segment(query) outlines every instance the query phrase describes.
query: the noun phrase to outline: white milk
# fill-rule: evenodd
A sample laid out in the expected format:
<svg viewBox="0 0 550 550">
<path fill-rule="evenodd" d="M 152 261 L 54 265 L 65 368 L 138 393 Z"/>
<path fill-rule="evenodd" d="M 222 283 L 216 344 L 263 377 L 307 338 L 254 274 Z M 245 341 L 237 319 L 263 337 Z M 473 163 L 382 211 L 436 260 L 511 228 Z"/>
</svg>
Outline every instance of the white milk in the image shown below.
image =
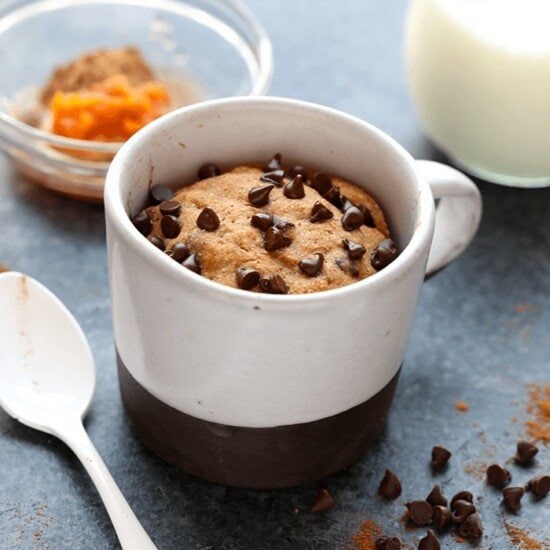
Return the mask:
<svg viewBox="0 0 550 550">
<path fill-rule="evenodd" d="M 409 14 L 406 39 L 406 59 L 410 90 L 426 129 L 435 142 L 467 170 L 488 180 L 511 185 L 542 186 L 550 184 L 550 0 L 413 0 Z"/>
</svg>

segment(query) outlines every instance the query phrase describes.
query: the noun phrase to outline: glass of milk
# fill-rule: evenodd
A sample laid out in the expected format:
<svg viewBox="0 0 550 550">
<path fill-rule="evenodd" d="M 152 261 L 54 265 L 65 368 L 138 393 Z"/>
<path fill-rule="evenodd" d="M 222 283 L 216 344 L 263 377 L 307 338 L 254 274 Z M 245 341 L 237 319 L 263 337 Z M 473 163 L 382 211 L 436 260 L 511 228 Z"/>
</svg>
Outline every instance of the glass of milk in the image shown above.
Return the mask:
<svg viewBox="0 0 550 550">
<path fill-rule="evenodd" d="M 437 145 L 465 170 L 488 181 L 512 186 L 539 187 L 550 185 L 550 0 L 413 0 L 408 15 L 405 50 L 408 80 L 413 100 L 428 133 Z"/>
</svg>

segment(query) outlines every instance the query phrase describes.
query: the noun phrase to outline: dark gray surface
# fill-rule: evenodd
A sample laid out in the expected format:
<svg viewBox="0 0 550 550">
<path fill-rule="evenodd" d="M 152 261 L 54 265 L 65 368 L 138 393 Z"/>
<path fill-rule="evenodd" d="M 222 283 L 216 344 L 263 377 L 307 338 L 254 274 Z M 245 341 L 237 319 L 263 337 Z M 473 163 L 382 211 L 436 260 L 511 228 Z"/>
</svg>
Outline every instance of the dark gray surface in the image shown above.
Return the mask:
<svg viewBox="0 0 550 550">
<path fill-rule="evenodd" d="M 540 540 L 550 536 L 549 502 L 534 503 L 526 496 L 522 512 L 513 517 L 501 509 L 499 495 L 463 467 L 509 459 L 524 425 L 528 383 L 549 383 L 550 271 L 550 190 L 514 190 L 480 183 L 485 203 L 484 217 L 477 239 L 463 257 L 425 285 L 395 403 L 386 432 L 373 451 L 352 468 L 325 481 L 338 505 L 329 513 L 313 515 L 306 511 L 316 492 L 316 485 L 274 492 L 243 491 L 211 485 L 177 472 L 144 449 L 135 437 L 121 408 L 116 377 L 109 301 L 102 208 L 74 203 L 39 189 L 19 177 L 6 159 L 0 157 L 0 262 L 35 277 L 52 289 L 77 317 L 90 341 L 97 365 L 97 391 L 87 423 L 89 433 L 134 510 L 160 548 L 253 548 L 344 548 L 363 520 L 374 518 L 384 530 L 413 541 L 424 531 L 405 531 L 399 519 L 405 501 L 426 496 L 435 482 L 427 465 L 432 444 L 441 443 L 454 451 L 451 467 L 438 478 L 448 496 L 466 487 L 482 497 L 479 505 L 486 532 L 479 548 L 514 549 L 504 531 L 503 518 L 528 530 Z M 282 2 L 248 1 L 266 26 L 274 41 L 277 69 L 271 93 L 329 104 L 369 120 L 394 136 L 416 157 L 438 158 L 423 136 L 406 94 L 400 55 L 405 0 L 291 1 Z M 61 442 L 19 425 L 0 411 L 0 548 L 116 548 L 116 538 L 99 498 L 81 466 Z M 404 493 L 395 503 L 382 503 L 373 495 L 386 467 L 391 467 L 402 478 Z M 548 449 L 543 448 L 536 465 L 527 471 L 511 465 L 515 485 L 549 467 Z M 471 411 L 459 414 L 453 407 L 456 399 L 467 401 Z M 528 303 L 537 306 L 519 314 L 515 306 Z M 446 536 L 443 548 L 462 547 Z"/>
</svg>

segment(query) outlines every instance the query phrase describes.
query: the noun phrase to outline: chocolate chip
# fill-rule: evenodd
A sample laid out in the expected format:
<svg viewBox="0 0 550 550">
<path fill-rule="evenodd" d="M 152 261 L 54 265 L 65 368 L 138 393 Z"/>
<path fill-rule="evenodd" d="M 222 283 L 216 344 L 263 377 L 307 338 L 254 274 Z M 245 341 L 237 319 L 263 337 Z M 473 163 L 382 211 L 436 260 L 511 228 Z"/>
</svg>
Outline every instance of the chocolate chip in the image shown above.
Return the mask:
<svg viewBox="0 0 550 550">
<path fill-rule="evenodd" d="M 385 471 L 385 474 L 380 483 L 378 489 L 378 494 L 389 500 L 393 500 L 400 496 L 402 489 L 400 481 L 396 475 L 389 469 Z"/>
<path fill-rule="evenodd" d="M 197 255 L 193 253 L 187 258 L 182 262 L 182 265 L 195 273 L 200 274 L 202 270 L 199 258 Z"/>
<path fill-rule="evenodd" d="M 304 166 L 300 165 L 295 165 L 286 171 L 286 176 L 289 178 L 294 178 L 299 175 L 301 176 L 302 180 L 302 181 L 306 182 L 308 178 L 308 174 Z"/>
<path fill-rule="evenodd" d="M 341 208 L 341 199 L 340 195 L 339 188 L 335 186 L 332 186 L 326 193 L 322 195 L 325 200 L 326 200 L 338 208 Z"/>
<path fill-rule="evenodd" d="M 411 521 L 417 525 L 421 526 L 429 524 L 432 519 L 433 515 L 433 509 L 431 505 L 425 501 L 419 501 L 414 501 L 406 504 L 408 510 L 408 514 Z"/>
<path fill-rule="evenodd" d="M 511 478 L 510 472 L 506 469 L 497 464 L 493 464 L 488 467 L 486 472 L 487 476 L 487 483 L 497 488 L 501 488 L 510 482 Z"/>
<path fill-rule="evenodd" d="M 433 506 L 439 505 L 442 506 L 447 506 L 447 498 L 443 494 L 439 485 L 436 484 L 433 488 L 429 495 L 426 497 L 426 501 Z"/>
<path fill-rule="evenodd" d="M 395 536 L 383 536 L 375 539 L 375 550 L 402 550 L 402 540 Z"/>
<path fill-rule="evenodd" d="M 181 223 L 178 217 L 168 215 L 164 215 L 161 219 L 161 228 L 163 235 L 167 238 L 174 238 L 178 236 L 181 230 Z"/>
<path fill-rule="evenodd" d="M 451 519 L 452 514 L 450 509 L 444 506 L 440 505 L 433 506 L 433 524 L 439 529 L 444 529 Z"/>
<path fill-rule="evenodd" d="M 532 492 L 536 496 L 541 498 L 545 497 L 550 491 L 550 475 L 541 475 L 530 480 L 527 484 L 527 490 Z"/>
<path fill-rule="evenodd" d="M 452 453 L 445 448 L 440 446 L 433 446 L 431 454 L 431 459 L 433 468 L 438 470 L 444 467 L 452 456 Z"/>
<path fill-rule="evenodd" d="M 160 213 L 164 215 L 171 215 L 177 217 L 181 214 L 181 205 L 179 202 L 171 200 L 173 201 L 168 201 L 162 202 L 159 206 Z"/>
<path fill-rule="evenodd" d="M 280 217 L 274 215 L 273 220 L 273 226 L 282 231 L 286 231 L 292 229 L 296 228 L 295 227 L 294 223 L 290 222 L 290 221 Z"/>
<path fill-rule="evenodd" d="M 341 219 L 342 227 L 347 231 L 352 231 L 359 228 L 363 223 L 363 215 L 359 209 L 354 206 L 350 206 L 344 213 Z"/>
<path fill-rule="evenodd" d="M 538 452 L 538 448 L 531 443 L 524 441 L 519 441 L 517 444 L 517 451 L 516 455 L 514 459 L 517 464 L 521 465 L 525 465 L 529 464 Z"/>
<path fill-rule="evenodd" d="M 166 201 L 170 201 L 174 195 L 172 190 L 168 186 L 164 185 L 156 185 L 151 187 L 149 192 L 150 202 L 155 205 L 159 204 Z"/>
<path fill-rule="evenodd" d="M 316 253 L 313 257 L 301 259 L 298 264 L 302 272 L 309 277 L 313 277 L 317 276 L 321 273 L 323 265 L 324 259 L 324 255 L 320 253 Z"/>
<path fill-rule="evenodd" d="M 276 153 L 272 158 L 264 169 L 264 172 L 268 172 L 282 169 L 282 156 L 280 153 Z"/>
<path fill-rule="evenodd" d="M 284 171 L 281 169 L 277 170 L 273 170 L 269 172 L 264 173 L 259 179 L 264 182 L 273 184 L 279 187 L 282 185 L 284 176 Z"/>
<path fill-rule="evenodd" d="M 310 186 L 317 191 L 320 195 L 324 196 L 332 187 L 332 179 L 326 174 L 321 172 L 317 172 L 311 179 Z"/>
<path fill-rule="evenodd" d="M 461 491 L 457 493 L 456 493 L 451 500 L 451 509 L 454 509 L 454 504 L 459 500 L 464 500 L 468 502 L 473 503 L 473 496 L 471 492 L 467 491 Z"/>
<path fill-rule="evenodd" d="M 273 251 L 287 247 L 292 243 L 291 239 L 285 235 L 282 231 L 272 226 L 266 230 L 264 237 L 264 246 L 265 250 L 269 251 Z"/>
<path fill-rule="evenodd" d="M 394 261 L 397 256 L 397 249 L 395 243 L 390 239 L 384 239 L 378 246 L 374 251 L 371 256 L 371 263 L 372 267 L 378 271 L 382 269 Z"/>
<path fill-rule="evenodd" d="M 260 273 L 253 269 L 245 267 L 239 267 L 236 272 L 236 279 L 237 285 L 240 289 L 247 290 L 251 290 L 259 284 L 260 277 Z"/>
<path fill-rule="evenodd" d="M 202 180 L 220 175 L 222 172 L 220 168 L 214 164 L 208 163 L 199 168 L 197 175 L 199 180 Z"/>
<path fill-rule="evenodd" d="M 220 220 L 217 214 L 209 207 L 204 207 L 200 213 L 196 221 L 197 226 L 201 229 L 210 232 L 212 232 L 218 229 L 220 225 Z"/>
<path fill-rule="evenodd" d="M 367 207 L 363 205 L 358 205 L 358 207 L 363 213 L 363 224 L 368 227 L 375 228 L 376 226 L 374 219 L 371 213 Z"/>
<path fill-rule="evenodd" d="M 305 197 L 305 192 L 302 175 L 298 174 L 295 178 L 288 183 L 283 187 L 283 192 L 284 196 L 290 199 L 301 199 Z"/>
<path fill-rule="evenodd" d="M 265 185 L 254 187 L 249 191 L 248 195 L 248 199 L 251 204 L 256 207 L 261 207 L 267 205 L 269 201 L 269 195 L 272 190 L 275 186 L 272 184 L 265 184 Z"/>
<path fill-rule="evenodd" d="M 260 288 L 264 293 L 279 294 L 286 294 L 289 292 L 289 288 L 285 281 L 280 275 L 277 274 L 269 277 L 262 277 L 260 280 Z"/>
<path fill-rule="evenodd" d="M 132 218 L 132 222 L 136 228 L 141 233 L 145 236 L 149 235 L 152 229 L 152 221 L 147 211 L 143 210 L 136 215 Z"/>
<path fill-rule="evenodd" d="M 519 511 L 521 507 L 521 500 L 525 492 L 523 487 L 508 487 L 502 490 L 503 495 L 503 499 L 506 506 L 510 511 L 515 512 Z"/>
<path fill-rule="evenodd" d="M 423 538 L 419 541 L 418 550 L 440 550 L 441 548 L 440 544 L 437 538 L 432 530 L 428 529 L 426 537 Z"/>
<path fill-rule="evenodd" d="M 343 239 L 343 245 L 347 252 L 348 256 L 351 260 L 357 260 L 361 259 L 366 252 L 365 247 L 360 244 L 353 241 L 347 239 Z"/>
<path fill-rule="evenodd" d="M 184 261 L 190 255 L 190 251 L 187 245 L 183 243 L 176 243 L 167 253 L 172 259 L 180 263 Z"/>
<path fill-rule="evenodd" d="M 316 223 L 324 221 L 333 218 L 334 213 L 319 201 L 316 201 L 313 206 L 311 210 L 310 221 L 312 223 Z"/>
<path fill-rule="evenodd" d="M 353 207 L 357 206 L 342 194 L 340 197 L 341 206 L 341 210 L 345 212 L 347 210 L 352 207 Z"/>
<path fill-rule="evenodd" d="M 264 212 L 260 212 L 252 216 L 251 221 L 252 226 L 256 227 L 262 231 L 265 231 L 274 224 L 274 217 L 272 214 Z"/>
<path fill-rule="evenodd" d="M 458 499 L 453 504 L 453 509 L 452 520 L 456 523 L 460 524 L 471 514 L 476 512 L 476 508 L 474 504 L 465 500 Z"/>
<path fill-rule="evenodd" d="M 359 269 L 357 265 L 353 262 L 346 258 L 339 258 L 335 260 L 336 265 L 345 273 L 352 277 L 359 277 Z"/>
<path fill-rule="evenodd" d="M 483 532 L 481 521 L 477 513 L 472 513 L 474 514 L 469 515 L 465 521 L 461 524 L 458 530 L 459 535 L 465 538 L 479 538 L 482 536 Z"/>
<path fill-rule="evenodd" d="M 148 237 L 149 241 L 158 248 L 163 251 L 165 250 L 165 245 L 164 240 L 161 239 L 153 235 L 152 235 Z"/>
<path fill-rule="evenodd" d="M 327 489 L 322 488 L 318 492 L 315 501 L 308 511 L 313 512 L 319 512 L 328 511 L 332 509 L 337 505 L 329 493 Z"/>
</svg>

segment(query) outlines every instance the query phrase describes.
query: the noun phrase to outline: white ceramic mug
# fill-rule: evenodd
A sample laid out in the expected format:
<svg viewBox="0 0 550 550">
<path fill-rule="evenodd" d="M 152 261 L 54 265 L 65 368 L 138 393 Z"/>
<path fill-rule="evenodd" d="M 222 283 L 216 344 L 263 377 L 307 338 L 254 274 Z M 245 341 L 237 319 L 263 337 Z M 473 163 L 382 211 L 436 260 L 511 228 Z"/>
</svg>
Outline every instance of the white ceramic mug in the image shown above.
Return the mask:
<svg viewBox="0 0 550 550">
<path fill-rule="evenodd" d="M 481 215 L 481 195 L 469 178 L 449 167 L 429 161 L 416 161 L 386 134 L 363 121 L 329 108 L 293 100 L 273 98 L 234 98 L 193 105 L 167 115 L 146 127 L 121 148 L 108 173 L 105 195 L 110 274 L 116 344 L 123 401 L 139 435 L 158 454 L 188 472 L 224 484 L 263 488 L 290 486 L 326 476 L 356 460 L 380 432 L 389 409 L 400 370 L 422 281 L 460 255 L 475 234 Z M 184 269 L 145 239 L 133 226 L 129 217 L 144 207 L 151 184 L 164 183 L 176 188 L 194 181 L 198 167 L 209 161 L 228 168 L 243 163 L 263 163 L 278 151 L 289 165 L 297 163 L 347 179 L 365 188 L 382 206 L 401 254 L 382 271 L 349 286 L 307 295 L 267 295 L 226 287 Z M 436 211 L 433 197 L 441 200 Z"/>
</svg>

